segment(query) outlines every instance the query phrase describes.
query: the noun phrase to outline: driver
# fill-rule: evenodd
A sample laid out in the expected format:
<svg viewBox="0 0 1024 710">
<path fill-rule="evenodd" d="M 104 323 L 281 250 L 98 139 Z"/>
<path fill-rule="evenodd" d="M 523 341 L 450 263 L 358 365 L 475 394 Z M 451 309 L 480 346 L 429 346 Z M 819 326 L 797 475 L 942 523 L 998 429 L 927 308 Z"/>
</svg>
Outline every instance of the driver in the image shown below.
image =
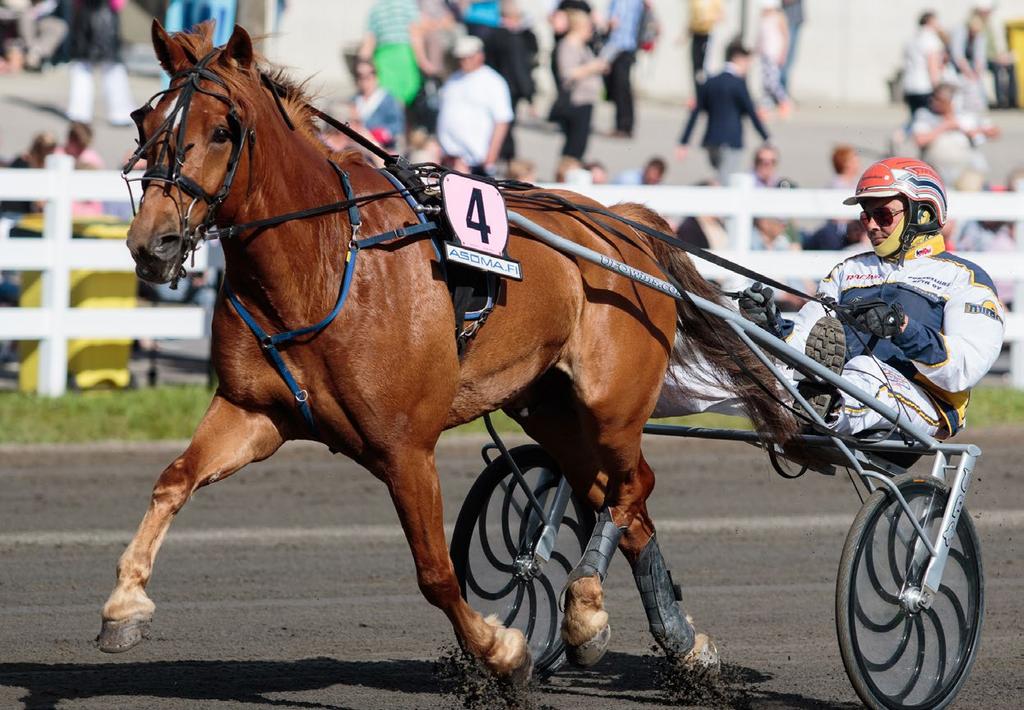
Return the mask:
<svg viewBox="0 0 1024 710">
<path fill-rule="evenodd" d="M 854 195 L 843 203 L 862 207 L 860 217 L 874 249 L 851 257 L 838 264 L 819 284 L 818 294 L 847 307 L 853 323 L 844 324 L 827 314 L 820 302 L 808 302 L 791 320 L 781 317 L 770 290 L 757 283 L 745 290 L 738 302 L 744 317 L 775 334 L 905 416 L 933 436 L 948 437 L 964 426 L 970 391 L 990 369 L 1001 351 L 1004 331 L 1004 309 L 987 274 L 975 264 L 945 251 L 941 229 L 947 219 L 946 195 L 941 179 L 928 164 L 915 159 L 889 158 L 871 165 L 860 178 Z M 844 392 L 837 398 L 804 382 L 797 386 L 835 432 L 848 434 L 889 427 L 885 419 Z M 682 400 L 669 375 L 654 416 L 679 415 Z M 707 396 L 683 409 L 737 413 L 736 401 L 707 392 Z M 686 374 L 674 373 L 685 382 Z"/>
</svg>

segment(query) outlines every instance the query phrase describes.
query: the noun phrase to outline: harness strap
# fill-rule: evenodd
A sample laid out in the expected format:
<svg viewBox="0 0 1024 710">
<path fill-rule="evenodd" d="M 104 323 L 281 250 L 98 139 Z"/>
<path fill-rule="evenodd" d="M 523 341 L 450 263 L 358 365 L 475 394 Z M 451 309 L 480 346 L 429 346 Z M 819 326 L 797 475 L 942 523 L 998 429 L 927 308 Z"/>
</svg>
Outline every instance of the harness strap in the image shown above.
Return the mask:
<svg viewBox="0 0 1024 710">
<path fill-rule="evenodd" d="M 315 324 L 271 335 L 266 332 L 244 306 L 226 279 L 224 283 L 225 295 L 235 310 L 254 335 L 296 400 L 298 407 L 314 438 L 321 438 L 309 401 L 308 391 L 300 386 L 290 370 L 278 346 L 285 344 L 299 337 L 320 332 L 336 319 L 347 299 L 355 271 L 358 254 L 362 249 L 398 239 L 402 239 L 435 230 L 437 226 L 432 222 L 423 222 L 412 226 L 400 228 L 362 240 L 352 240 L 345 260 L 345 268 L 335 305 L 327 315 Z M 354 235 L 361 224 L 361 218 L 348 174 L 335 166 L 341 179 Z"/>
<path fill-rule="evenodd" d="M 398 239 L 402 239 L 434 231 L 438 228 L 435 222 L 428 221 L 407 227 L 402 227 L 371 237 L 352 242 L 357 249 L 362 249 L 374 246 Z"/>
</svg>

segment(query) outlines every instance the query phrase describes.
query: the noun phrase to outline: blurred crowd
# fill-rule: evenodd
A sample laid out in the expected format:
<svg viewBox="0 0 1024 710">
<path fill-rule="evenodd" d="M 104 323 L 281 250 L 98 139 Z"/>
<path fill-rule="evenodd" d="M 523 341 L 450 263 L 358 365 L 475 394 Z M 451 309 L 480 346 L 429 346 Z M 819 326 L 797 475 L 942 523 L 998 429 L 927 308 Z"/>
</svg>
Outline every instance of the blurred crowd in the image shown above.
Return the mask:
<svg viewBox="0 0 1024 710">
<path fill-rule="evenodd" d="M 797 187 L 786 175 L 781 152 L 771 139 L 772 122 L 788 120 L 797 109 L 789 78 L 800 59 L 798 42 L 806 20 L 803 0 L 756 0 L 757 20 L 747 33 L 755 43 L 719 37 L 729 20 L 725 0 L 688 0 L 686 26 L 679 31 L 663 27 L 652 0 L 549 0 L 543 17 L 529 16 L 520 0 L 376 0 L 370 6 L 361 43 L 342 54 L 356 86 L 354 94 L 322 107 L 386 150 L 402 152 L 413 162 L 434 162 L 479 175 L 572 184 L 656 185 L 664 182 L 670 160 L 691 160 L 691 138 L 699 132 L 709 171 L 701 185 L 726 185 L 734 174 L 746 172 L 761 189 Z M 935 167 L 951 190 L 1011 190 L 1024 172 L 993 177 L 979 146 L 1000 137 L 989 111 L 1016 107 L 1017 81 L 1013 58 L 1007 51 L 1004 28 L 992 21 L 992 0 L 968 0 L 947 10 L 923 13 L 915 26 L 890 29 L 905 47 L 895 86 L 908 108 L 907 120 L 894 128 L 890 144 L 877 152 L 920 157 Z M 37 71 L 56 61 L 70 61 L 66 137 L 41 132 L 8 165 L 17 168 L 41 167 L 46 155 L 59 151 L 73 156 L 79 169 L 100 169 L 104 163 L 91 147 L 93 73 L 99 71 L 107 101 L 106 121 L 124 125 L 133 104 L 121 58 L 119 16 L 125 0 L 0 0 L 1 72 Z M 629 169 L 612 171 L 590 150 L 593 132 L 628 143 L 633 142 L 637 115 L 631 74 L 638 58 L 665 40 L 687 43 L 693 91 L 677 142 Z M 756 221 L 753 249 L 865 249 L 865 232 L 857 220 L 812 224 L 763 218 Z M 538 175 L 535 162 L 516 148 L 517 117 L 536 126 L 543 122 L 562 133 L 560 156 L 555 174 Z M 951 250 L 994 250 L 1014 248 L 1012 224 L 952 221 L 945 230 Z M 702 247 L 729 248 L 725 226 L 714 216 L 692 216 L 675 225 L 680 238 Z M 852 145 L 835 145 L 831 158 L 834 176 L 827 185 L 801 185 L 852 190 L 861 169 L 861 156 Z M 164 18 L 169 30 L 182 29 L 211 15 L 197 16 L 199 3 L 172 0 Z M 337 150 L 359 147 L 344 134 L 325 126 L 322 140 Z M 232 2 L 216 16 L 222 42 L 234 19 Z M 3 202 L 0 213 L 21 214 L 42 208 L 27 202 Z M 76 215 L 118 212 L 112 205 L 78 204 Z M 608 125 L 598 126 L 594 108 L 604 100 L 612 105 Z M 713 73 L 709 47 L 723 47 L 724 68 Z M 744 146 L 744 124 L 749 121 L 762 140 L 755 146 Z M 554 40 L 550 55 L 541 56 L 537 35 L 547 32 Z M 759 75 L 757 96 L 748 87 L 748 73 Z M 538 86 L 552 85 L 555 92 L 541 96 Z"/>
</svg>

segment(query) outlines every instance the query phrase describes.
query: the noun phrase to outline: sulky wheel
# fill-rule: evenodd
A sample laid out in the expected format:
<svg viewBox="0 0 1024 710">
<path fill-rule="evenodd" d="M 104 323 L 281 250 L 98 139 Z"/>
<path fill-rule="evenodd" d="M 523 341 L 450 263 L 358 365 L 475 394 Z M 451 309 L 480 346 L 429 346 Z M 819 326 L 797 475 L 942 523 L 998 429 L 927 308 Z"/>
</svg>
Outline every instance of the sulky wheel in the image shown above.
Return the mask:
<svg viewBox="0 0 1024 710">
<path fill-rule="evenodd" d="M 522 630 L 527 639 L 537 675 L 542 677 L 552 674 L 564 661 L 564 647 L 560 636 L 561 614 L 559 596 L 569 573 L 581 558 L 595 524 L 594 512 L 572 494 L 560 522 L 551 556 L 547 563 L 537 564 L 532 555 L 534 543 L 540 534 L 543 522 L 503 457 L 499 457 L 486 467 L 472 487 L 463 504 L 452 536 L 451 555 L 464 597 L 473 608 L 485 615 L 495 614 L 504 625 Z M 516 447 L 510 451 L 535 497 L 547 513 L 551 512 L 562 476 L 551 458 L 538 445 Z"/>
<path fill-rule="evenodd" d="M 917 533 L 900 503 L 885 486 L 874 492 L 856 516 L 843 549 L 837 584 L 836 620 L 841 654 L 850 680 L 863 702 L 871 708 L 942 708 L 951 702 L 965 681 L 978 650 L 984 603 L 982 564 L 977 536 L 966 507 L 961 512 L 939 588 L 929 607 L 917 609 L 911 591 L 919 589 L 929 558 L 926 548 L 917 543 Z M 948 486 L 933 478 L 902 477 L 895 480 L 921 526 L 934 541 L 937 536 L 948 497 Z"/>
</svg>

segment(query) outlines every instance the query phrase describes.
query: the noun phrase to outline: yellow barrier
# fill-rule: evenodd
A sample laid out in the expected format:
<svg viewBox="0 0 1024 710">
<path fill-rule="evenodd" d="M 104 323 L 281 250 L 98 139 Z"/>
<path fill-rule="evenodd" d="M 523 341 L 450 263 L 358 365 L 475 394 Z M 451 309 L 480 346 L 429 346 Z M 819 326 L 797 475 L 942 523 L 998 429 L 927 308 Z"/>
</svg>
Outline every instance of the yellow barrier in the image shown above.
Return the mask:
<svg viewBox="0 0 1024 710">
<path fill-rule="evenodd" d="M 128 387 L 130 383 L 129 361 L 132 339 L 73 339 L 68 342 L 68 372 L 74 386 L 80 390 L 101 386 Z M 70 306 L 81 308 L 133 308 L 136 304 L 137 277 L 131 272 L 116 272 L 73 270 L 70 276 Z M 73 221 L 73 236 L 81 237 L 125 240 L 128 225 L 113 218 L 93 218 Z M 36 391 L 38 386 L 39 346 L 38 341 L 20 341 L 19 346 L 20 363 L 19 374 L 19 389 L 28 392 Z M 39 307 L 42 303 L 42 281 L 40 272 L 27 272 L 22 274 L 22 288 L 19 304 L 23 307 Z M 16 226 L 17 231 L 42 233 L 42 215 L 25 215 Z"/>
<path fill-rule="evenodd" d="M 1008 49 L 1013 56 L 1016 71 L 1018 95 L 1017 98 L 1017 106 L 1024 106 L 1024 71 L 1024 19 L 1009 20 L 1005 24 L 1006 28 Z"/>
</svg>

